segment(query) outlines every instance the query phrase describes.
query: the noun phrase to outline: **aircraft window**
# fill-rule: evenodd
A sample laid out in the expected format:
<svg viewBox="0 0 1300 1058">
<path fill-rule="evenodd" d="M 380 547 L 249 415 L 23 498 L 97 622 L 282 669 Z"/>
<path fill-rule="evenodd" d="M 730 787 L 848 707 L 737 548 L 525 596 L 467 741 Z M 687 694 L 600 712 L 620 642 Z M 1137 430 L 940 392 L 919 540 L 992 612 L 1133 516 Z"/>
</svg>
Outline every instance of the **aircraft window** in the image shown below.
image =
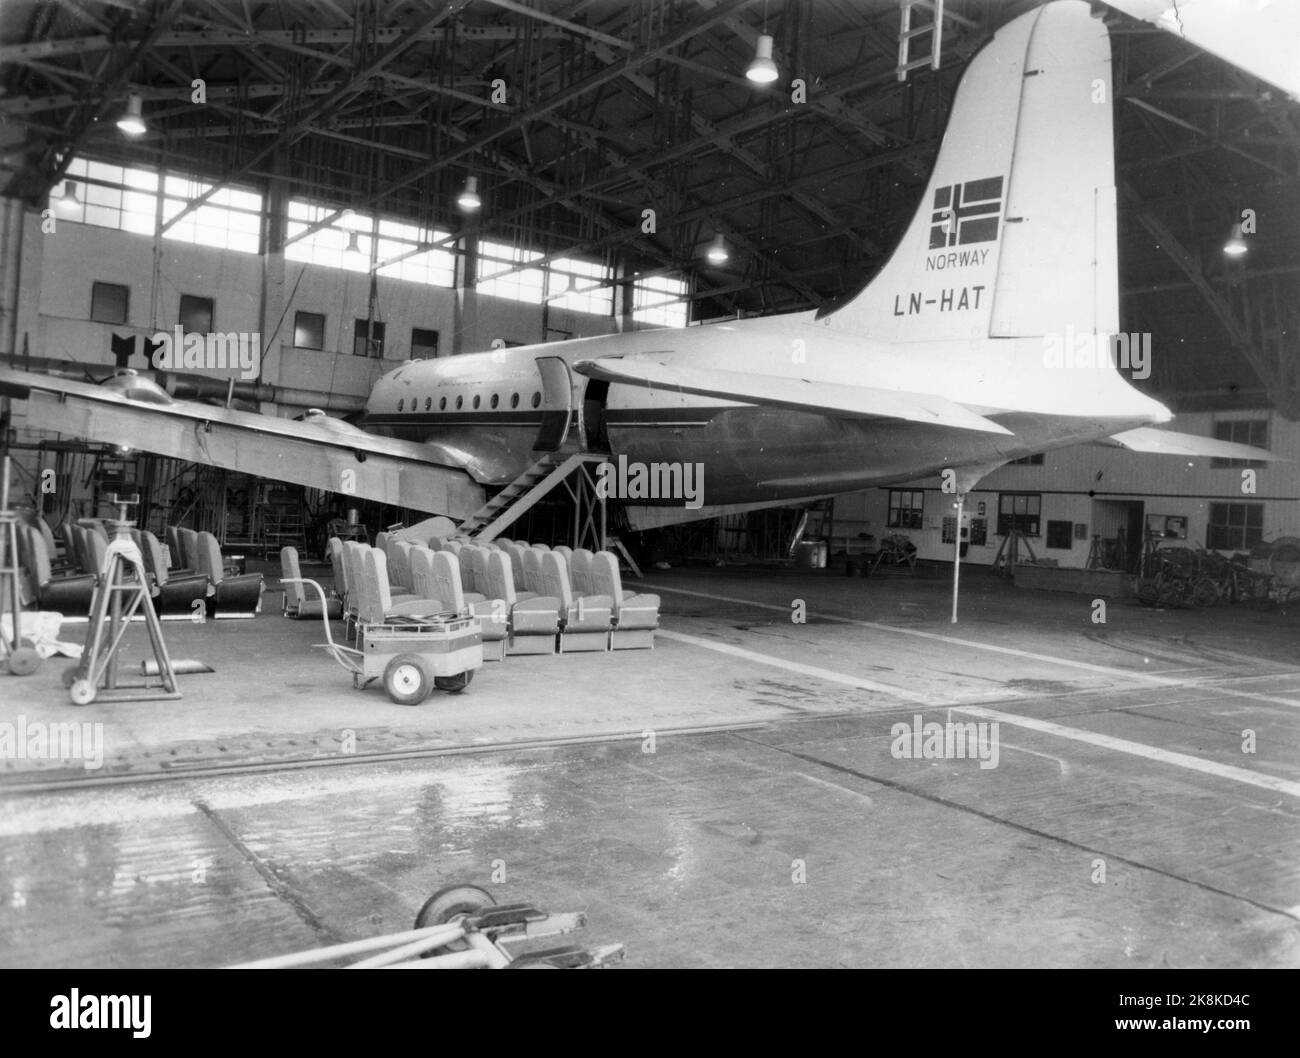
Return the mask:
<svg viewBox="0 0 1300 1058">
<path fill-rule="evenodd" d="M 432 406 L 432 397 L 426 397 L 424 407 L 426 411 L 430 410 Z"/>
<path fill-rule="evenodd" d="M 519 403 L 519 394 L 514 392 L 511 396 L 511 408 L 517 408 Z"/>
<path fill-rule="evenodd" d="M 397 409 L 400 413 L 403 409 L 404 403 L 404 398 L 399 400 Z"/>
<path fill-rule="evenodd" d="M 463 404 L 463 396 L 457 395 L 455 403 L 455 407 L 458 411 L 462 408 Z"/>
<path fill-rule="evenodd" d="M 499 404 L 499 395 L 495 393 L 491 395 L 490 406 L 493 410 L 497 408 Z"/>
<path fill-rule="evenodd" d="M 532 397 L 532 407 L 535 408 L 539 407 L 541 403 L 541 395 L 539 392 L 535 392 Z"/>
<path fill-rule="evenodd" d="M 481 399 L 480 395 L 475 395 L 473 399 L 473 407 L 476 411 L 480 407 Z"/>
<path fill-rule="evenodd" d="M 440 397 L 439 406 L 439 411 L 445 411 L 447 406 L 447 400 L 446 396 Z"/>
</svg>

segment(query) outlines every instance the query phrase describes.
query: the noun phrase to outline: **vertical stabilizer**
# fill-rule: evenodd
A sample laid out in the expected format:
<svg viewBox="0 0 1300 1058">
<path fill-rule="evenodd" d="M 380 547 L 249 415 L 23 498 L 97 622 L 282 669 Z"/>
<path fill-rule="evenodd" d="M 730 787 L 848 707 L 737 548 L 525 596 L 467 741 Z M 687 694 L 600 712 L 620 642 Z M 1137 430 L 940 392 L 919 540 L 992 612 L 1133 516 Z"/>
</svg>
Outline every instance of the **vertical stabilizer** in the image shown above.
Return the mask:
<svg viewBox="0 0 1300 1058">
<path fill-rule="evenodd" d="M 1106 28 L 1082 0 L 1061 0 L 1027 13 L 1004 26 L 971 61 L 960 82 L 936 163 L 919 209 L 894 254 L 870 284 L 850 302 L 822 317 L 823 325 L 876 339 L 900 342 L 1042 336 L 1072 332 L 1111 335 L 1119 330 L 1110 47 Z"/>
</svg>

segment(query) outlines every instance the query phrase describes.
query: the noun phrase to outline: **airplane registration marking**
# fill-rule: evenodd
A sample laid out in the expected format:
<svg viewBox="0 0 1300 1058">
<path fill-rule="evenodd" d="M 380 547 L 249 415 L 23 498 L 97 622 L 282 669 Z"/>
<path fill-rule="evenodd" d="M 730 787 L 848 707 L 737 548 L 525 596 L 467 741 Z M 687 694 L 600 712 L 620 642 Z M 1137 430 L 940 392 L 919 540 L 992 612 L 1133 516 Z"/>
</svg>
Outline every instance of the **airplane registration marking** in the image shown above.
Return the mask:
<svg viewBox="0 0 1300 1058">
<path fill-rule="evenodd" d="M 924 292 L 914 291 L 908 293 L 906 307 L 902 303 L 902 295 L 895 293 L 893 311 L 894 316 L 914 315 L 922 313 L 926 306 L 937 306 L 940 312 L 969 310 L 979 308 L 982 294 L 986 288 L 983 284 L 943 289 L 936 297 L 924 298 Z"/>
</svg>

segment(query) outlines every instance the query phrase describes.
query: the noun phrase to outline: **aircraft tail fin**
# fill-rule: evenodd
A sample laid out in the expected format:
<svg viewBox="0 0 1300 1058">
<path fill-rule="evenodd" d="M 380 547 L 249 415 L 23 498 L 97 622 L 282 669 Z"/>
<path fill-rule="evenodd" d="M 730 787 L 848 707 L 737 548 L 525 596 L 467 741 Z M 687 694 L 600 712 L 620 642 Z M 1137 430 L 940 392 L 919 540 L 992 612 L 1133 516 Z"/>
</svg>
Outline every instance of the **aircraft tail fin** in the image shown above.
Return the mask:
<svg viewBox="0 0 1300 1058">
<path fill-rule="evenodd" d="M 1111 58 L 1107 30 L 1082 0 L 1062 0 L 1027 13 L 1004 26 L 971 61 L 960 82 L 938 157 L 921 205 L 893 255 L 867 287 L 845 305 L 820 314 L 824 326 L 895 342 L 1059 335 L 1068 331 L 1109 335 L 1119 330 L 1116 207 L 1113 146 Z"/>
</svg>

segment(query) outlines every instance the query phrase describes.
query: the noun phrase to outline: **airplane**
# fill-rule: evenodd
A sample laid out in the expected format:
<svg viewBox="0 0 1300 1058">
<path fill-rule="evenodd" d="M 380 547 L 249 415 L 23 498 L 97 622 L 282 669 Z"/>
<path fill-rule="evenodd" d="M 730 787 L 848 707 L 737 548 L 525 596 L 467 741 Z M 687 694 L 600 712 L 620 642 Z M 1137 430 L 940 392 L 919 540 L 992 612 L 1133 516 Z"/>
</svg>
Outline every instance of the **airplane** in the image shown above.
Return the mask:
<svg viewBox="0 0 1300 1058">
<path fill-rule="evenodd" d="M 482 504 L 489 488 L 511 482 L 543 453 L 569 444 L 644 465 L 695 464 L 706 470 L 703 502 L 691 509 L 679 497 L 626 505 L 633 528 L 775 506 L 942 475 L 960 518 L 965 495 L 990 471 L 1014 459 L 1084 442 L 1114 443 L 1136 451 L 1263 460 L 1278 458 L 1254 447 L 1153 428 L 1174 417 L 1162 404 L 1136 390 L 1116 368 L 1120 332 L 1111 60 L 1107 28 L 1083 0 L 1057 0 L 1010 20 L 973 56 L 961 79 L 942 143 L 919 209 L 887 263 L 862 290 L 833 308 L 675 329 L 658 329 L 408 362 L 376 381 L 358 427 L 316 412 L 299 422 L 173 399 L 146 378 L 114 378 L 103 386 L 0 369 L 0 395 L 28 401 L 30 417 L 79 436 L 377 500 L 461 521 Z M 954 544 L 954 621 L 959 551 Z"/>
</svg>

